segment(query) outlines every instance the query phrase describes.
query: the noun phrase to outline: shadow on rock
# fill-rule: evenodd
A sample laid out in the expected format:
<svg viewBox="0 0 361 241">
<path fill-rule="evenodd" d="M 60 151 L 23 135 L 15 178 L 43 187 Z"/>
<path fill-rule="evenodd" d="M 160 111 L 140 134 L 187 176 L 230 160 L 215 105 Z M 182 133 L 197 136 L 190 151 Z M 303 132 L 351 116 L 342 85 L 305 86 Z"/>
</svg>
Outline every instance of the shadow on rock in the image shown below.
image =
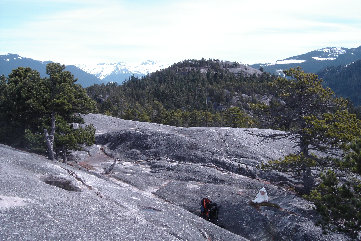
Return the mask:
<svg viewBox="0 0 361 241">
<path fill-rule="evenodd" d="M 58 176 L 50 175 L 43 178 L 43 181 L 47 184 L 61 188 L 68 191 L 74 191 L 79 192 L 80 190 L 80 188 L 79 188 L 72 183 L 72 181 L 65 178 Z"/>
</svg>

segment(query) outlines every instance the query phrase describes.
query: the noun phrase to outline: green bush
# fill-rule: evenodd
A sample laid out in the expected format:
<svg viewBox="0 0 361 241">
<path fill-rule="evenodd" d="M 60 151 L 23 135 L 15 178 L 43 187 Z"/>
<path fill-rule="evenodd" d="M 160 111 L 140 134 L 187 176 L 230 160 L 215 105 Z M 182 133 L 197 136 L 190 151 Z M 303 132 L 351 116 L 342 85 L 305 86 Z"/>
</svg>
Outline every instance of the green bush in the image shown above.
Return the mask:
<svg viewBox="0 0 361 241">
<path fill-rule="evenodd" d="M 317 210 L 322 216 L 321 226 L 326 229 L 341 231 L 348 233 L 355 239 L 361 230 L 361 182 L 355 179 L 347 181 L 341 184 L 334 171 L 328 170 L 327 172 L 321 175 L 321 182 L 306 198 L 314 202 Z"/>
<path fill-rule="evenodd" d="M 42 133 L 35 134 L 33 133 L 28 129 L 27 130 L 26 128 L 24 137 L 25 141 L 25 148 L 30 151 L 33 152 L 39 153 L 43 153 L 47 150 L 45 148 L 44 137 Z"/>
<path fill-rule="evenodd" d="M 350 151 L 346 157 L 345 162 L 341 163 L 343 164 L 343 166 L 350 168 L 352 172 L 356 173 L 361 174 L 361 139 L 359 139 L 350 144 Z"/>
</svg>

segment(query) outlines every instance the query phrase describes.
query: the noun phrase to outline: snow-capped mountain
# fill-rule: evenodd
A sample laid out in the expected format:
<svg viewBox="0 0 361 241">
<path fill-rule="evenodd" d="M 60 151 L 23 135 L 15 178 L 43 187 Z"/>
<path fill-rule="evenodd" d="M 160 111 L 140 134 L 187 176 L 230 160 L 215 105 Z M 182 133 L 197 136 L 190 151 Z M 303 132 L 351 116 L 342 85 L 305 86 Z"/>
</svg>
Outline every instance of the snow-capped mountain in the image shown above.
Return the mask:
<svg viewBox="0 0 361 241">
<path fill-rule="evenodd" d="M 9 54 L 4 55 L 0 55 L 0 75 L 8 76 L 11 72 L 13 70 L 19 67 L 29 67 L 39 72 L 41 77 L 48 77 L 46 73 L 46 65 L 53 61 L 42 61 L 36 60 L 29 58 L 23 57 L 16 54 Z M 94 84 L 99 84 L 104 83 L 98 78 L 93 75 L 88 73 L 73 65 L 67 65 L 65 69 L 66 70 L 71 72 L 77 80 L 76 84 L 79 84 L 84 87 L 88 87 Z"/>
<path fill-rule="evenodd" d="M 329 47 L 316 50 L 303 54 L 276 61 L 276 63 L 260 64 L 250 65 L 255 68 L 262 67 L 264 70 L 273 74 L 283 74 L 283 70 L 298 66 L 307 72 L 311 72 L 316 73 L 329 66 L 334 66 L 345 65 L 357 60 L 361 59 L 361 46 L 357 48 L 347 48 Z"/>
<path fill-rule="evenodd" d="M 116 82 L 120 84 L 132 76 L 140 77 L 164 68 L 168 67 L 168 66 L 160 64 L 154 61 L 148 60 L 138 64 L 128 64 L 123 62 L 115 63 L 103 63 L 91 65 L 67 65 L 66 70 L 71 72 L 78 81 L 76 82 L 84 87 L 87 87 L 96 84 L 100 84 L 110 82 Z M 46 77 L 46 64 L 53 62 L 51 61 L 40 61 L 20 56 L 16 54 L 8 54 L 4 55 L 0 55 L 0 75 L 9 75 L 13 69 L 20 67 L 29 67 L 39 72 L 42 77 Z"/>
<path fill-rule="evenodd" d="M 329 48 L 324 48 L 317 50 L 317 51 L 321 53 L 320 56 L 311 57 L 314 59 L 320 61 L 336 60 L 339 56 L 347 53 L 347 49 L 346 48 L 342 48 L 333 47 Z"/>
<path fill-rule="evenodd" d="M 121 83 L 128 79 L 130 76 L 140 77 L 164 68 L 169 67 L 154 61 L 148 60 L 139 64 L 128 64 L 124 62 L 112 63 L 103 63 L 91 65 L 76 65 L 81 69 L 86 72 L 94 75 L 105 82 L 114 82 Z"/>
</svg>

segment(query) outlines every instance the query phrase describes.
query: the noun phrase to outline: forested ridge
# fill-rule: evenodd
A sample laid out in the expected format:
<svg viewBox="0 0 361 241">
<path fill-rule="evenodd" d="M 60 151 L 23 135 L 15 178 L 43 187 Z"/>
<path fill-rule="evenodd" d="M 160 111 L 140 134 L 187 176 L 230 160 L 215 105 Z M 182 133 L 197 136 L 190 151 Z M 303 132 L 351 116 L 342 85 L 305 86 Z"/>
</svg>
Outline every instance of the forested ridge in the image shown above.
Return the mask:
<svg viewBox="0 0 361 241">
<path fill-rule="evenodd" d="M 256 103 L 258 99 L 266 98 L 265 94 L 268 87 L 268 82 L 275 78 L 267 73 L 255 74 L 249 74 L 245 72 L 234 73 L 229 70 L 238 68 L 240 64 L 232 62 L 224 62 L 217 60 L 187 60 L 173 65 L 168 68 L 148 75 L 142 78 L 131 78 L 122 85 L 111 83 L 104 85 L 95 85 L 87 88 L 88 95 L 97 101 L 99 112 L 127 119 L 147 121 L 178 126 L 221 126 L 244 127 L 255 126 L 255 120 L 250 114 L 250 103 Z"/>
<path fill-rule="evenodd" d="M 350 99 L 354 105 L 361 106 L 361 59 L 350 64 L 345 66 L 329 67 L 320 72 L 319 76 L 324 79 L 325 85 L 329 87 L 338 95 Z"/>
</svg>

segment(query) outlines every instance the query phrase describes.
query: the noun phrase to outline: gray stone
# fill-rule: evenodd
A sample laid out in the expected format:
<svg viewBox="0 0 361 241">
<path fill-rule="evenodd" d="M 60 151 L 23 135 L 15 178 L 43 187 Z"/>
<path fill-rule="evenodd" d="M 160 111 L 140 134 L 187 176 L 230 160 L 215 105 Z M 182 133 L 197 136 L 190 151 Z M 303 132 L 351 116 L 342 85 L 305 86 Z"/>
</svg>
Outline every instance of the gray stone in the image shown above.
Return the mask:
<svg viewBox="0 0 361 241">
<path fill-rule="evenodd" d="M 266 171 L 259 169 L 260 165 L 298 151 L 293 138 L 279 137 L 283 132 L 266 129 L 216 128 L 180 128 L 156 124 L 130 121 L 99 115 L 86 115 L 85 121 L 94 125 L 100 133 L 96 136 L 97 144 L 102 144 L 109 154 L 120 159 L 120 164 L 113 169 L 113 177 L 141 190 L 150 192 L 160 198 L 198 215 L 200 214 L 200 200 L 208 195 L 212 201 L 220 205 L 219 221 L 217 225 L 242 237 L 252 240 L 348 240 L 346 236 L 335 233 L 323 234 L 322 229 L 315 225 L 319 218 L 312 204 L 285 188 L 287 184 L 294 185 L 301 181 L 285 174 L 274 171 Z M 250 203 L 262 186 L 266 188 L 272 205 L 255 208 Z"/>
<path fill-rule="evenodd" d="M 51 162 L 39 155 L 22 152 L 0 144 L 0 199 L 0 232 L 2 240 L 184 240 L 349 240 L 346 236 L 336 233 L 325 234 L 315 224 L 319 218 L 312 204 L 286 189 L 281 183 L 294 183 L 298 181 L 284 174 L 259 169 L 260 165 L 298 151 L 291 138 L 272 138 L 282 132 L 271 130 L 226 128 L 179 128 L 157 124 L 129 121 L 96 114 L 84 115 L 85 123 L 95 125 L 97 145 L 82 153 L 77 155 L 79 165 L 72 163 L 73 166 Z M 220 207 L 217 226 L 200 218 L 200 200 L 207 196 Z M 74 192 L 44 183 L 44 177 L 62 177 L 81 189 L 80 192 Z M 269 198 L 269 205 L 255 207 L 249 204 L 262 186 L 266 188 Z M 105 175 L 103 170 L 113 164 L 116 157 L 120 159 L 110 173 Z"/>
<path fill-rule="evenodd" d="M 247 240 L 239 236 L 212 224 L 178 206 L 167 202 L 148 192 L 144 191 L 120 181 L 112 181 L 61 163 L 50 162 L 45 157 L 20 151 L 0 144 L 0 198 L 0 240 L 180 240 L 223 240 Z M 80 187 L 81 192 L 70 191 L 44 183 L 44 177 L 56 177 L 49 179 L 68 180 Z"/>
</svg>

